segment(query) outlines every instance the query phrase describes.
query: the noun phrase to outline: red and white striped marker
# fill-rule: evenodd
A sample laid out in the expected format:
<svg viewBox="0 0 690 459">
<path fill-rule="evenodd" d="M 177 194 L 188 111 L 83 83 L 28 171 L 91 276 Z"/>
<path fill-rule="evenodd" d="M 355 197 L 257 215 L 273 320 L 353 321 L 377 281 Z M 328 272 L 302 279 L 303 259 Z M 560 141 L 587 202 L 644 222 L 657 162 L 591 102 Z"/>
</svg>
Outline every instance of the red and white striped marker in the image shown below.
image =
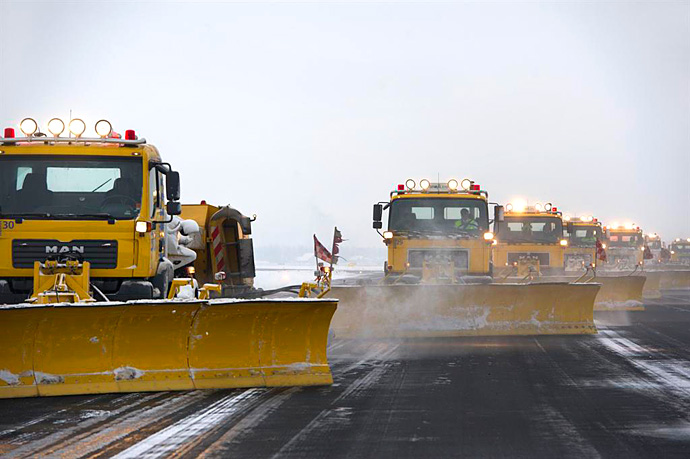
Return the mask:
<svg viewBox="0 0 690 459">
<path fill-rule="evenodd" d="M 225 253 L 221 233 L 220 227 L 216 224 L 211 231 L 212 247 L 214 255 L 215 265 L 215 273 L 223 272 L 225 269 Z"/>
</svg>

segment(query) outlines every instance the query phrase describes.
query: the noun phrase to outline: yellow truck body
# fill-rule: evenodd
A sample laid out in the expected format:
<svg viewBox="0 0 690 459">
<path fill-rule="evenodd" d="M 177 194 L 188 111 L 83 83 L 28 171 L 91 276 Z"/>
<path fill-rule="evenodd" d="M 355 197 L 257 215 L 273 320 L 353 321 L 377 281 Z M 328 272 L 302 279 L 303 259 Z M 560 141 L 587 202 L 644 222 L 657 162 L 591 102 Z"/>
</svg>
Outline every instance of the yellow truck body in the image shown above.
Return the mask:
<svg viewBox="0 0 690 459">
<path fill-rule="evenodd" d="M 214 206 L 203 201 L 199 204 L 183 204 L 181 218 L 195 220 L 199 226 L 200 231 L 196 238 L 188 247 L 196 251 L 197 257 L 193 264 L 194 270 L 194 276 L 200 284 L 209 283 L 220 283 L 223 287 L 223 296 L 233 296 L 252 289 L 254 284 L 255 270 L 253 251 L 253 243 L 251 237 L 251 223 L 252 219 L 242 214 L 237 210 L 228 206 Z M 216 275 L 223 272 L 222 280 Z"/>
<path fill-rule="evenodd" d="M 445 192 L 407 190 L 393 193 L 387 207 L 390 209 L 388 231 L 384 232 L 384 242 L 387 246 L 388 255 L 385 270 L 390 275 L 412 274 L 421 277 L 425 264 L 452 263 L 455 277 L 472 276 L 490 276 L 492 271 L 491 258 L 491 240 L 484 239 L 489 228 L 487 199 L 485 194 L 451 190 L 446 189 Z M 455 222 L 460 221 L 460 213 L 463 208 L 471 211 L 476 222 L 476 229 L 465 231 L 456 228 Z M 409 228 L 399 224 L 397 216 L 407 209 L 411 209 L 411 215 L 415 215 L 414 222 Z"/>
<path fill-rule="evenodd" d="M 495 268 L 500 275 L 525 277 L 531 269 L 533 274 L 540 275 L 550 274 L 563 270 L 564 257 L 567 241 L 563 236 L 563 227 L 560 213 L 556 211 L 538 210 L 532 206 L 522 210 L 506 210 L 504 222 L 497 222 L 495 228 L 496 243 L 493 247 L 493 257 Z"/>
<path fill-rule="evenodd" d="M 565 221 L 564 228 L 568 243 L 564 250 L 564 268 L 566 272 L 582 272 L 589 266 L 596 267 L 597 263 L 596 254 L 596 240 L 603 241 L 603 231 L 601 222 L 591 219 L 585 219 Z"/>
<path fill-rule="evenodd" d="M 164 223 L 166 218 L 165 199 L 165 171 L 170 171 L 169 165 L 163 164 L 158 149 L 141 141 L 110 143 L 98 140 L 58 139 L 44 137 L 18 142 L 0 141 L 0 304 L 24 301 L 31 292 L 34 261 L 42 262 L 51 257 L 71 257 L 90 262 L 92 283 L 114 299 L 132 299 L 165 295 L 160 291 L 172 276 L 169 266 L 162 270 L 161 260 L 165 258 Z M 157 295 L 154 288 L 156 283 L 160 284 Z"/>
<path fill-rule="evenodd" d="M 670 244 L 671 260 L 672 263 L 679 264 L 690 265 L 690 238 L 684 239 L 677 238 Z"/>
<path fill-rule="evenodd" d="M 643 264 L 644 246 L 644 239 L 642 230 L 638 227 L 617 227 L 604 227 L 605 240 L 607 255 L 607 261 L 598 266 L 606 270 L 629 270 L 638 269 Z"/>
</svg>

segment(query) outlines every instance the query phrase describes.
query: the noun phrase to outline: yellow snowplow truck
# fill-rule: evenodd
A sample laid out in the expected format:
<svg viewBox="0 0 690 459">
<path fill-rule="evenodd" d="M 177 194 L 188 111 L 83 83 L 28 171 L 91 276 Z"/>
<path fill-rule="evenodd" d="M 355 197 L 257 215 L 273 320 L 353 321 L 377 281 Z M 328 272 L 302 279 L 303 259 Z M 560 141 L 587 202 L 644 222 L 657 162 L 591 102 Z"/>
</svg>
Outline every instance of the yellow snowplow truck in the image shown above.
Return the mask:
<svg viewBox="0 0 690 459">
<path fill-rule="evenodd" d="M 671 259 L 671 263 L 676 264 L 690 266 L 690 238 L 685 239 L 677 238 L 670 244 Z"/>
<path fill-rule="evenodd" d="M 113 132 L 110 123 L 101 119 L 94 128 L 99 137 L 85 137 L 86 123 L 75 118 L 67 124 L 72 136 L 62 137 L 66 124 L 57 118 L 48 123 L 49 136 L 40 132 L 34 119 L 25 119 L 19 124 L 24 136 L 17 136 L 12 128 L 5 129 L 0 145 L 0 330 L 0 398 L 115 392 L 175 390 L 261 386 L 316 385 L 333 383 L 326 355 L 327 331 L 338 301 L 310 299 L 212 299 L 214 292 L 233 293 L 232 287 L 246 285 L 254 272 L 227 259 L 225 265 L 211 264 L 193 295 L 179 295 L 194 279 L 173 277 L 197 260 L 196 253 L 185 246 L 203 225 L 205 236 L 212 240 L 214 226 L 226 230 L 216 255 L 235 244 L 230 235 L 234 213 L 208 205 L 200 225 L 177 217 L 181 213 L 179 176 L 161 157 L 157 149 L 128 129 L 123 138 Z M 219 279 L 224 285 L 205 283 L 210 279 Z M 237 237 L 247 239 L 248 230 Z M 240 256 L 246 255 L 246 242 Z"/>
<path fill-rule="evenodd" d="M 389 201 L 374 204 L 373 226 L 382 237 L 389 252 L 383 273 L 373 278 L 356 279 L 356 284 L 333 286 L 329 295 L 339 299 L 339 308 L 332 325 L 335 335 L 363 337 L 553 334 L 579 334 L 596 332 L 593 320 L 593 305 L 599 286 L 594 284 L 545 283 L 541 284 L 500 284 L 492 282 L 493 267 L 491 249 L 495 236 L 489 229 L 492 221 L 503 222 L 503 206 L 494 206 L 493 220 L 489 218 L 488 193 L 471 180 L 450 180 L 446 183 L 432 183 L 424 178 L 418 183 L 411 179 L 392 190 Z M 388 210 L 388 228 L 381 234 L 383 210 Z"/>
<path fill-rule="evenodd" d="M 563 267 L 565 250 L 568 242 L 564 237 L 561 215 L 551 203 L 541 204 L 519 208 L 515 204 L 507 203 L 504 221 L 495 222 L 496 243 L 493 249 L 494 262 L 497 269 L 497 273 L 500 278 L 507 278 L 522 279 L 561 274 Z"/>
<path fill-rule="evenodd" d="M 644 243 L 646 247 L 648 247 L 653 256 L 653 258 L 644 261 L 644 266 L 655 266 L 663 263 L 662 258 L 662 249 L 665 248 L 660 236 L 654 232 L 649 234 L 644 234 Z"/>
<path fill-rule="evenodd" d="M 568 279 L 575 280 L 572 276 L 577 276 L 577 280 L 603 284 L 595 302 L 595 310 L 643 310 L 643 289 L 650 279 L 637 269 L 629 273 L 607 272 L 601 268 L 603 261 L 597 258 L 597 241 L 601 246 L 601 250 L 606 250 L 602 225 L 594 216 L 583 216 L 579 218 L 572 218 L 567 215 L 564 219 L 564 228 L 568 243 L 565 249 L 564 260 L 564 271 Z"/>
<path fill-rule="evenodd" d="M 608 271 L 626 271 L 637 270 L 641 268 L 643 264 L 644 246 L 644 239 L 642 230 L 638 227 L 632 224 L 628 224 L 623 226 L 617 224 L 610 227 L 604 227 L 604 231 L 607 255 L 607 261 L 599 266 L 600 269 Z"/>
<path fill-rule="evenodd" d="M 191 240 L 186 246 L 197 254 L 196 258 L 187 270 L 193 272 L 193 276 L 200 284 L 218 282 L 222 285 L 222 296 L 231 297 L 243 296 L 253 291 L 255 271 L 251 226 L 253 218 L 245 216 L 239 211 L 229 206 L 213 206 L 203 201 L 199 204 L 182 206 L 181 218 L 193 220 L 199 225 L 199 232 L 191 235 Z M 183 273 L 178 273 L 178 277 L 183 276 Z"/>
<path fill-rule="evenodd" d="M 645 295 L 652 298 L 660 296 L 661 290 L 670 289 L 685 289 L 690 288 L 690 238 L 686 239 L 677 238 L 669 245 L 667 254 L 670 254 L 670 260 L 660 262 L 648 267 L 646 272 L 648 279 L 648 284 L 651 279 L 653 283 L 649 290 L 645 284 Z"/>
</svg>

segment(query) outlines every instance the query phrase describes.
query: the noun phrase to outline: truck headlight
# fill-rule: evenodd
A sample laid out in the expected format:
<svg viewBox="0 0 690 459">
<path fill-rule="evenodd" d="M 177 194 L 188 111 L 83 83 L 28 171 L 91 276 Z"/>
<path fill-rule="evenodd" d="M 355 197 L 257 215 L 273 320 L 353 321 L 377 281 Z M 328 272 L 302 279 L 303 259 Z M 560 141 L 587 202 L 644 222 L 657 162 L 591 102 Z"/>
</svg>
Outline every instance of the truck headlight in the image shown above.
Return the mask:
<svg viewBox="0 0 690 459">
<path fill-rule="evenodd" d="M 485 240 L 489 241 L 494 239 L 494 234 L 491 232 L 485 232 L 483 236 Z"/>
<path fill-rule="evenodd" d="M 412 179 L 408 179 L 405 184 L 407 189 L 409 190 L 413 190 L 415 188 L 416 184 L 414 180 Z"/>
<path fill-rule="evenodd" d="M 393 238 L 393 232 L 389 231 L 384 231 L 383 234 L 384 239 L 389 240 Z"/>
<path fill-rule="evenodd" d="M 98 121 L 95 125 L 95 130 L 97 134 L 98 135 L 102 138 L 106 138 L 107 137 L 111 134 L 112 130 L 112 126 L 110 122 L 104 119 Z"/>
<path fill-rule="evenodd" d="M 136 232 L 143 234 L 148 232 L 152 229 L 152 225 L 151 222 L 141 221 L 137 221 L 135 225 L 135 228 Z"/>
<path fill-rule="evenodd" d="M 561 239 L 560 241 L 560 245 L 564 247 L 568 245 L 568 241 L 565 239 Z"/>
<path fill-rule="evenodd" d="M 37 131 L 38 127 L 37 123 L 34 119 L 30 118 L 24 118 L 20 123 L 20 130 L 27 136 L 31 136 Z"/>
<path fill-rule="evenodd" d="M 457 190 L 459 185 L 457 180 L 453 179 L 452 179 L 447 182 L 448 189 L 451 191 L 455 191 Z"/>
<path fill-rule="evenodd" d="M 65 124 L 61 119 L 57 118 L 52 118 L 48 123 L 48 131 L 55 137 L 57 137 L 63 133 L 65 129 Z"/>
<path fill-rule="evenodd" d="M 76 119 L 72 119 L 69 123 L 69 130 L 75 137 L 79 137 L 85 132 L 86 126 L 84 121 L 78 118 L 74 118 Z"/>
<path fill-rule="evenodd" d="M 420 186 L 424 192 L 430 188 L 430 181 L 426 179 L 422 179 L 420 182 Z"/>
</svg>

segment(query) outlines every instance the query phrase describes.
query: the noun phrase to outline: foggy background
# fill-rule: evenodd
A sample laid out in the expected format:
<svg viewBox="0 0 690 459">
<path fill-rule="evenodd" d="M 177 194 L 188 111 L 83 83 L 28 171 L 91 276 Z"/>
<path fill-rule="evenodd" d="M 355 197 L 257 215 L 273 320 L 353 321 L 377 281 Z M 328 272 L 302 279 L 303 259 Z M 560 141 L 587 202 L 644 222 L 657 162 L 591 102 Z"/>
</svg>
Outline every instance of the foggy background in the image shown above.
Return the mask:
<svg viewBox="0 0 690 459">
<path fill-rule="evenodd" d="M 23 117 L 35 117 L 44 131 L 50 117 L 85 119 L 90 135 L 97 119 L 108 118 L 117 132 L 133 129 L 159 148 L 165 160 L 182 173 L 183 203 L 231 204 L 249 216 L 255 212 L 254 241 L 258 261 L 308 261 L 313 232 L 329 247 L 334 224 L 343 232 L 342 256 L 384 260 L 383 243 L 371 227 L 371 207 L 405 179 L 472 178 L 489 192 L 491 201 L 505 203 L 520 197 L 532 203 L 549 201 L 571 215 L 591 214 L 608 224 L 634 222 L 648 232 L 659 232 L 665 240 L 690 236 L 690 7 L 687 2 L 667 3 L 352 3 L 33 3 L 0 2 L 0 127 L 15 126 Z"/>
</svg>

